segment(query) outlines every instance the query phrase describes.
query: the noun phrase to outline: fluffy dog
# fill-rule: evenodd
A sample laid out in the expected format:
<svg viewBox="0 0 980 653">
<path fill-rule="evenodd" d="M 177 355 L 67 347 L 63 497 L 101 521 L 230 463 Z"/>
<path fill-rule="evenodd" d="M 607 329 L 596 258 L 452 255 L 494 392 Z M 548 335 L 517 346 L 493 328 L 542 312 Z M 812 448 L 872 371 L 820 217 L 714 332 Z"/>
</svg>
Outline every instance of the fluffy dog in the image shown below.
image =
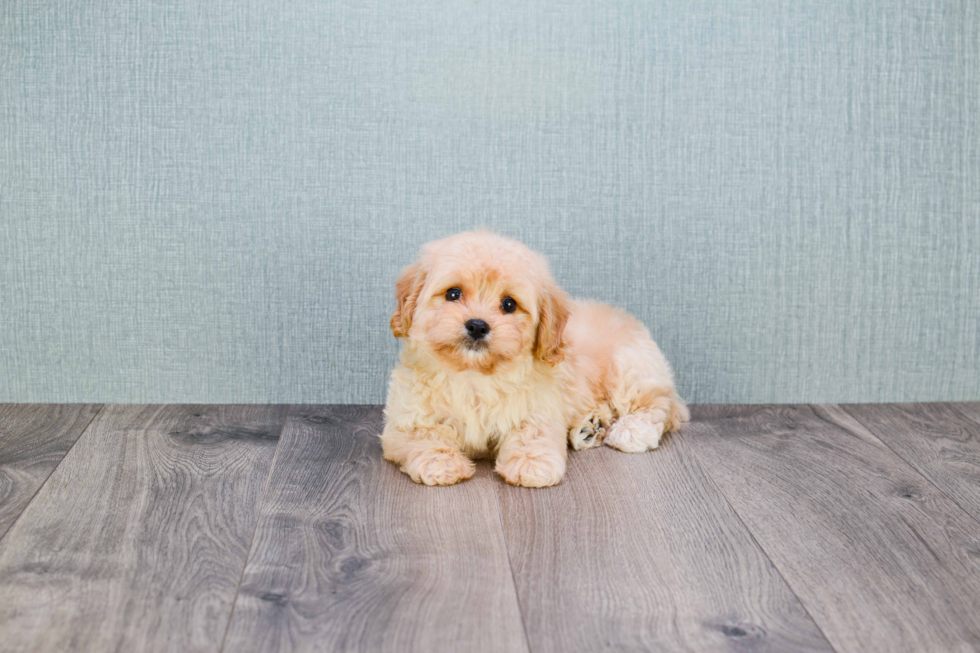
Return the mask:
<svg viewBox="0 0 980 653">
<path fill-rule="evenodd" d="M 675 390 L 670 366 L 644 326 L 625 312 L 594 302 L 571 300 L 556 284 L 544 259 L 514 240 L 483 232 L 461 234 L 424 245 L 418 261 L 404 270 L 396 285 L 397 305 L 389 323 L 395 336 L 403 340 L 400 362 L 390 377 L 382 442 L 384 456 L 415 481 L 429 485 L 449 485 L 473 476 L 475 458 L 496 456 L 496 470 L 508 483 L 529 487 L 552 486 L 560 481 L 565 471 L 567 448 L 585 449 L 605 444 L 627 452 L 641 452 L 658 447 L 662 435 L 688 419 L 688 409 Z"/>
</svg>

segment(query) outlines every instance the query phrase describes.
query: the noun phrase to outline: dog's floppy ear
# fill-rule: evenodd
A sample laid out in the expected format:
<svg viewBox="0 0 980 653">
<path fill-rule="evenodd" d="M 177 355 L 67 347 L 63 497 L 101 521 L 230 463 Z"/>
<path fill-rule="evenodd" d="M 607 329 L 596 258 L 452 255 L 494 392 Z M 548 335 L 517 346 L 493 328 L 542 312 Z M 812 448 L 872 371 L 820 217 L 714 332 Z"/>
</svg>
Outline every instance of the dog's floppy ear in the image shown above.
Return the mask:
<svg viewBox="0 0 980 653">
<path fill-rule="evenodd" d="M 569 301 L 564 292 L 553 286 L 541 296 L 539 308 L 539 318 L 536 336 L 535 351 L 535 356 L 540 360 L 551 365 L 555 365 L 563 360 L 565 344 L 563 340 L 563 334 L 570 312 Z"/>
<path fill-rule="evenodd" d="M 416 262 L 404 269 L 396 284 L 396 291 L 397 305 L 391 317 L 390 324 L 392 332 L 397 339 L 407 337 L 415 310 L 418 297 L 425 280 L 425 273 L 420 263 Z"/>
</svg>

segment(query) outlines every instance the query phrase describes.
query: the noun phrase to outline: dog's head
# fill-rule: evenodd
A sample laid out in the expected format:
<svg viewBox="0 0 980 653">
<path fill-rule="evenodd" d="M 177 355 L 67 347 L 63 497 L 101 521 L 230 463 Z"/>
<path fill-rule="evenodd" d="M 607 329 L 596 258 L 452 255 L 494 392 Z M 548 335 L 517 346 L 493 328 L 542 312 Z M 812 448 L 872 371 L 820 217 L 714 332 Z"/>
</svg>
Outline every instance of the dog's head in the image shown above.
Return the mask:
<svg viewBox="0 0 980 653">
<path fill-rule="evenodd" d="M 461 234 L 423 245 L 419 260 L 404 270 L 396 286 L 397 306 L 391 318 L 391 330 L 397 338 L 406 338 L 420 345 L 445 364 L 456 370 L 474 369 L 489 374 L 505 363 L 531 357 L 552 365 L 561 361 L 564 353 L 563 330 L 569 314 L 568 299 L 555 283 L 543 258 L 514 240 L 483 232 Z"/>
</svg>

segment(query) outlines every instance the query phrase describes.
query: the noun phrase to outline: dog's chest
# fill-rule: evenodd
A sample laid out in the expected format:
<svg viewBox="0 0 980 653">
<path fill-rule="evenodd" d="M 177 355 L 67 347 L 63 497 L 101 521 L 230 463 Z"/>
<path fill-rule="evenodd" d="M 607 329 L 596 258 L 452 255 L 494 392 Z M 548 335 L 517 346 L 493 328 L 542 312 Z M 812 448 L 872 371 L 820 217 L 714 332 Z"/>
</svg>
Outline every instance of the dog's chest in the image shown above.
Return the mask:
<svg viewBox="0 0 980 653">
<path fill-rule="evenodd" d="M 493 453 L 502 437 L 523 424 L 531 413 L 534 395 L 528 388 L 516 387 L 512 384 L 500 384 L 484 378 L 467 378 L 452 379 L 446 386 L 445 402 L 442 408 L 447 422 L 454 426 L 460 434 L 464 450 L 471 456 L 480 456 Z"/>
</svg>

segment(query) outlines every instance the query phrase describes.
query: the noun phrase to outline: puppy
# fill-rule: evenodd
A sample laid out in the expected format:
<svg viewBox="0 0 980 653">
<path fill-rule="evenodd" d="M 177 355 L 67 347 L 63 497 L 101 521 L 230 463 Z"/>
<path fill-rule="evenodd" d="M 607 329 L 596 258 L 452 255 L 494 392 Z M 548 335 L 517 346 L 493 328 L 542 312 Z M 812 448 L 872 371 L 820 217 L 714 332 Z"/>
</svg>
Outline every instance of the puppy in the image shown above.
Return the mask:
<svg viewBox="0 0 980 653">
<path fill-rule="evenodd" d="M 688 410 L 675 391 L 671 367 L 643 325 L 625 312 L 594 302 L 572 300 L 555 284 L 544 259 L 514 240 L 484 232 L 461 234 L 424 245 L 418 261 L 404 270 L 396 285 L 397 305 L 389 323 L 395 336 L 403 340 L 400 362 L 391 376 L 381 438 L 384 456 L 415 481 L 429 485 L 451 485 L 474 475 L 473 458 L 496 456 L 496 470 L 508 484 L 542 488 L 559 483 L 565 471 L 567 448 L 587 449 L 604 443 L 625 452 L 641 452 L 658 447 L 661 437 L 689 418 Z"/>
</svg>

